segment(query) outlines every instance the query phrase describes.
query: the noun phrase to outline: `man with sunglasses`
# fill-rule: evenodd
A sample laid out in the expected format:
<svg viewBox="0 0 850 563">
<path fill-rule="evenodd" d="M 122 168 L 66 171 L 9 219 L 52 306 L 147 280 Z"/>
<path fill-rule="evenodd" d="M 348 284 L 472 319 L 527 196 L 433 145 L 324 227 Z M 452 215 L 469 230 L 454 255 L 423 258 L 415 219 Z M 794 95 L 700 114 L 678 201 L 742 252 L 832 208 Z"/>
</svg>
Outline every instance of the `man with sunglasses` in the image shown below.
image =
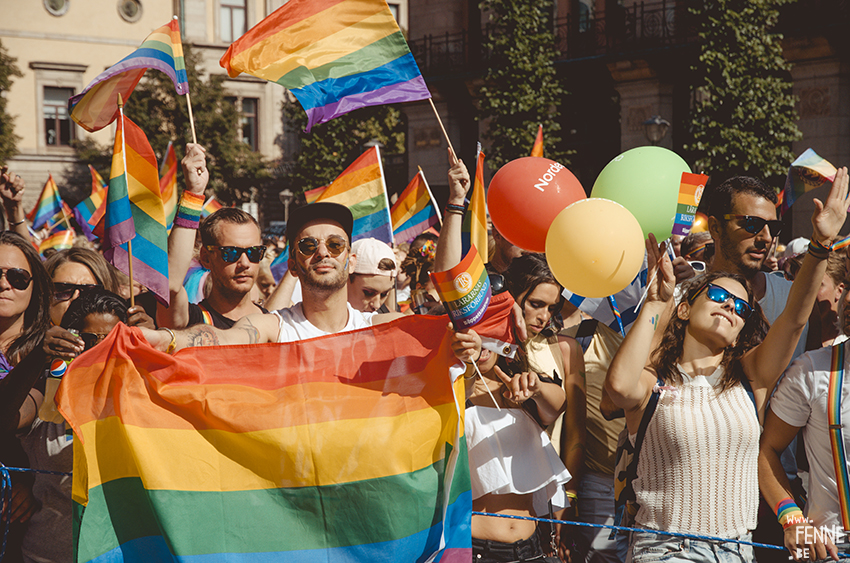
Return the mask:
<svg viewBox="0 0 850 563">
<path fill-rule="evenodd" d="M 235 208 L 221 208 L 202 221 L 199 229 L 187 228 L 176 221 L 169 238 L 169 274 L 171 303 L 169 307 L 158 305 L 157 319 L 160 326 L 181 328 L 202 324 L 210 324 L 219 328 L 229 328 L 246 315 L 268 312 L 252 301 L 251 292 L 259 272 L 259 265 L 265 252 L 258 223 L 250 214 Z M 192 260 L 197 232 L 200 231 L 201 243 L 199 258 L 202 265 L 210 271 L 211 288 L 205 299 L 198 304 L 189 303 L 188 296 L 182 284 Z M 189 143 L 182 163 L 187 192 L 203 196 L 209 177 L 202 146 Z"/>
</svg>

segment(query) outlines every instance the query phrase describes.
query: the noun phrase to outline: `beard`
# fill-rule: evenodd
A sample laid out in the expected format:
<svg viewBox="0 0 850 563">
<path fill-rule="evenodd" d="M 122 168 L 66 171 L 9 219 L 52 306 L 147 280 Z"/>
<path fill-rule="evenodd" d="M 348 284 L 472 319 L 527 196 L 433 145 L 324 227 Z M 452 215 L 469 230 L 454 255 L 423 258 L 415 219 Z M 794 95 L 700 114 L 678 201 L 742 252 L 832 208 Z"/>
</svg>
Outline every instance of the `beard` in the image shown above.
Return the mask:
<svg viewBox="0 0 850 563">
<path fill-rule="evenodd" d="M 346 272 L 348 260 L 346 260 L 345 266 L 338 269 L 336 267 L 333 273 L 323 275 L 319 275 L 296 262 L 300 280 L 303 286 L 322 293 L 331 293 L 339 290 L 345 287 L 347 283 L 348 277 Z M 315 264 L 320 265 L 321 263 Z"/>
<path fill-rule="evenodd" d="M 728 237 L 725 232 L 721 232 L 720 250 L 725 258 L 735 266 L 740 274 L 747 279 L 750 280 L 759 272 L 767 256 L 765 252 L 765 259 L 758 261 L 754 261 L 749 259 L 738 249 L 733 241 Z"/>
</svg>

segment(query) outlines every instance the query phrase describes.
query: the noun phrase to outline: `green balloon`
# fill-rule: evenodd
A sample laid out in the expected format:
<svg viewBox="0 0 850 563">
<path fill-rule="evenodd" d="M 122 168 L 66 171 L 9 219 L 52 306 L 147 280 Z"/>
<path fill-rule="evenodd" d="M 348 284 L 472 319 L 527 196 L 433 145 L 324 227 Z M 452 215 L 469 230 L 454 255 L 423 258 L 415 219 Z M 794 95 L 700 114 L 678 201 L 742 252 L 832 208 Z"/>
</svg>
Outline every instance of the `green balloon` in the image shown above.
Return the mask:
<svg viewBox="0 0 850 563">
<path fill-rule="evenodd" d="M 688 165 L 679 155 L 665 148 L 653 146 L 645 146 L 629 150 L 616 157 L 602 170 L 592 188 L 591 197 L 609 199 L 622 205 L 634 215 L 641 227 L 645 239 L 649 233 L 653 233 L 659 242 L 670 237 L 675 218 L 682 173 L 691 171 Z"/>
</svg>

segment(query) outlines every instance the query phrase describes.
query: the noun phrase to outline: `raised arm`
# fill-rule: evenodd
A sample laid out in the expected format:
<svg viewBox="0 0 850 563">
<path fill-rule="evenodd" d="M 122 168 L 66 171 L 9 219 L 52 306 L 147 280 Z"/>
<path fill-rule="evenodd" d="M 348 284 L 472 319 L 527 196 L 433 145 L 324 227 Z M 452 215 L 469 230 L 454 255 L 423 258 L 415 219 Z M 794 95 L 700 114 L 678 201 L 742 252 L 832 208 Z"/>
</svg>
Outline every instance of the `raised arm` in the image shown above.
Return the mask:
<svg viewBox="0 0 850 563">
<path fill-rule="evenodd" d="M 189 300 L 183 284 L 193 255 L 197 228 L 188 228 L 175 221 L 168 242 L 170 306 L 168 308 L 158 303 L 157 320 L 159 325 L 171 328 L 183 328 L 189 323 Z M 189 143 L 186 147 L 186 154 L 182 160 L 183 176 L 186 183 L 184 191 L 202 197 L 209 180 L 209 172 L 206 167 L 205 150 L 201 145 Z"/>
<path fill-rule="evenodd" d="M 165 352 L 171 352 L 190 347 L 244 345 L 249 344 L 273 342 L 277 341 L 279 330 L 279 319 L 276 315 L 268 314 L 253 314 L 244 317 L 235 323 L 231 329 L 221 329 L 208 325 L 196 325 L 187 329 L 170 331 L 165 329 L 155 330 L 141 328 L 144 336 L 155 349 Z M 172 347 L 172 333 L 174 346 Z"/>
<path fill-rule="evenodd" d="M 451 166 L 448 173 L 449 185 L 449 197 L 447 210 L 443 217 L 443 222 L 435 256 L 434 271 L 440 272 L 445 271 L 459 264 L 462 258 L 461 230 L 463 221 L 463 214 L 451 210 L 451 206 L 463 206 L 466 194 L 470 186 L 470 178 L 466 166 L 457 158 L 450 147 L 448 153 Z"/>
<path fill-rule="evenodd" d="M 809 317 L 826 271 L 828 251 L 806 252 L 800 271 L 796 276 L 783 311 L 770 328 L 763 342 L 743 358 L 744 369 L 752 384 L 760 410 L 764 407 L 767 398 L 781 375 L 792 359 L 794 350 Z M 831 247 L 845 221 L 850 200 L 848 196 L 848 176 L 847 167 L 838 170 L 825 204 L 814 198 L 815 211 L 812 217 L 813 231 L 812 240 L 826 247 Z M 819 252 L 821 257 L 814 256 Z"/>
<path fill-rule="evenodd" d="M 24 237 L 26 240 L 31 241 L 31 237 L 25 219 L 25 214 L 23 206 L 23 195 L 25 188 L 25 181 L 18 175 L 9 173 L 7 167 L 3 167 L 0 171 L 0 195 L 8 223 L 8 229 L 17 233 Z"/>
<path fill-rule="evenodd" d="M 605 387 L 611 399 L 616 406 L 625 410 L 627 422 L 631 431 L 636 431 L 632 427 L 640 417 L 635 414 L 642 413 L 656 380 L 654 373 L 646 368 L 659 322 L 673 296 L 675 281 L 673 267 L 668 254 L 657 246 L 655 237 L 651 234 L 646 244 L 649 268 L 648 274 L 653 281 L 647 288 L 647 298 L 635 322 L 612 360 L 605 381 Z"/>
</svg>

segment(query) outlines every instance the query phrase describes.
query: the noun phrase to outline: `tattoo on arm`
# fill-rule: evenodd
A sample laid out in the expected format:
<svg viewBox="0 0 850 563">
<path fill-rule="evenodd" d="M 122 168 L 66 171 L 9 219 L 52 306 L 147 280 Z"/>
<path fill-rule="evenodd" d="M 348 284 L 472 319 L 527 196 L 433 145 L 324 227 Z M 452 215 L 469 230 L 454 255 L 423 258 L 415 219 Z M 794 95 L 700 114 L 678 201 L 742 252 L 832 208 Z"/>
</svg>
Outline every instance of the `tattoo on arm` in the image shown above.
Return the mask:
<svg viewBox="0 0 850 563">
<path fill-rule="evenodd" d="M 248 325 L 239 327 L 246 332 L 248 337 L 248 344 L 254 344 L 259 342 L 259 331 L 251 322 L 246 316 L 241 322 Z"/>
<path fill-rule="evenodd" d="M 187 347 L 216 346 L 221 345 L 215 328 L 207 325 L 198 325 L 188 329 L 185 333 L 187 340 L 186 348 Z"/>
<path fill-rule="evenodd" d="M 653 326 L 653 330 L 657 330 L 660 316 L 657 313 L 656 315 L 650 318 L 650 321 Z"/>
</svg>

